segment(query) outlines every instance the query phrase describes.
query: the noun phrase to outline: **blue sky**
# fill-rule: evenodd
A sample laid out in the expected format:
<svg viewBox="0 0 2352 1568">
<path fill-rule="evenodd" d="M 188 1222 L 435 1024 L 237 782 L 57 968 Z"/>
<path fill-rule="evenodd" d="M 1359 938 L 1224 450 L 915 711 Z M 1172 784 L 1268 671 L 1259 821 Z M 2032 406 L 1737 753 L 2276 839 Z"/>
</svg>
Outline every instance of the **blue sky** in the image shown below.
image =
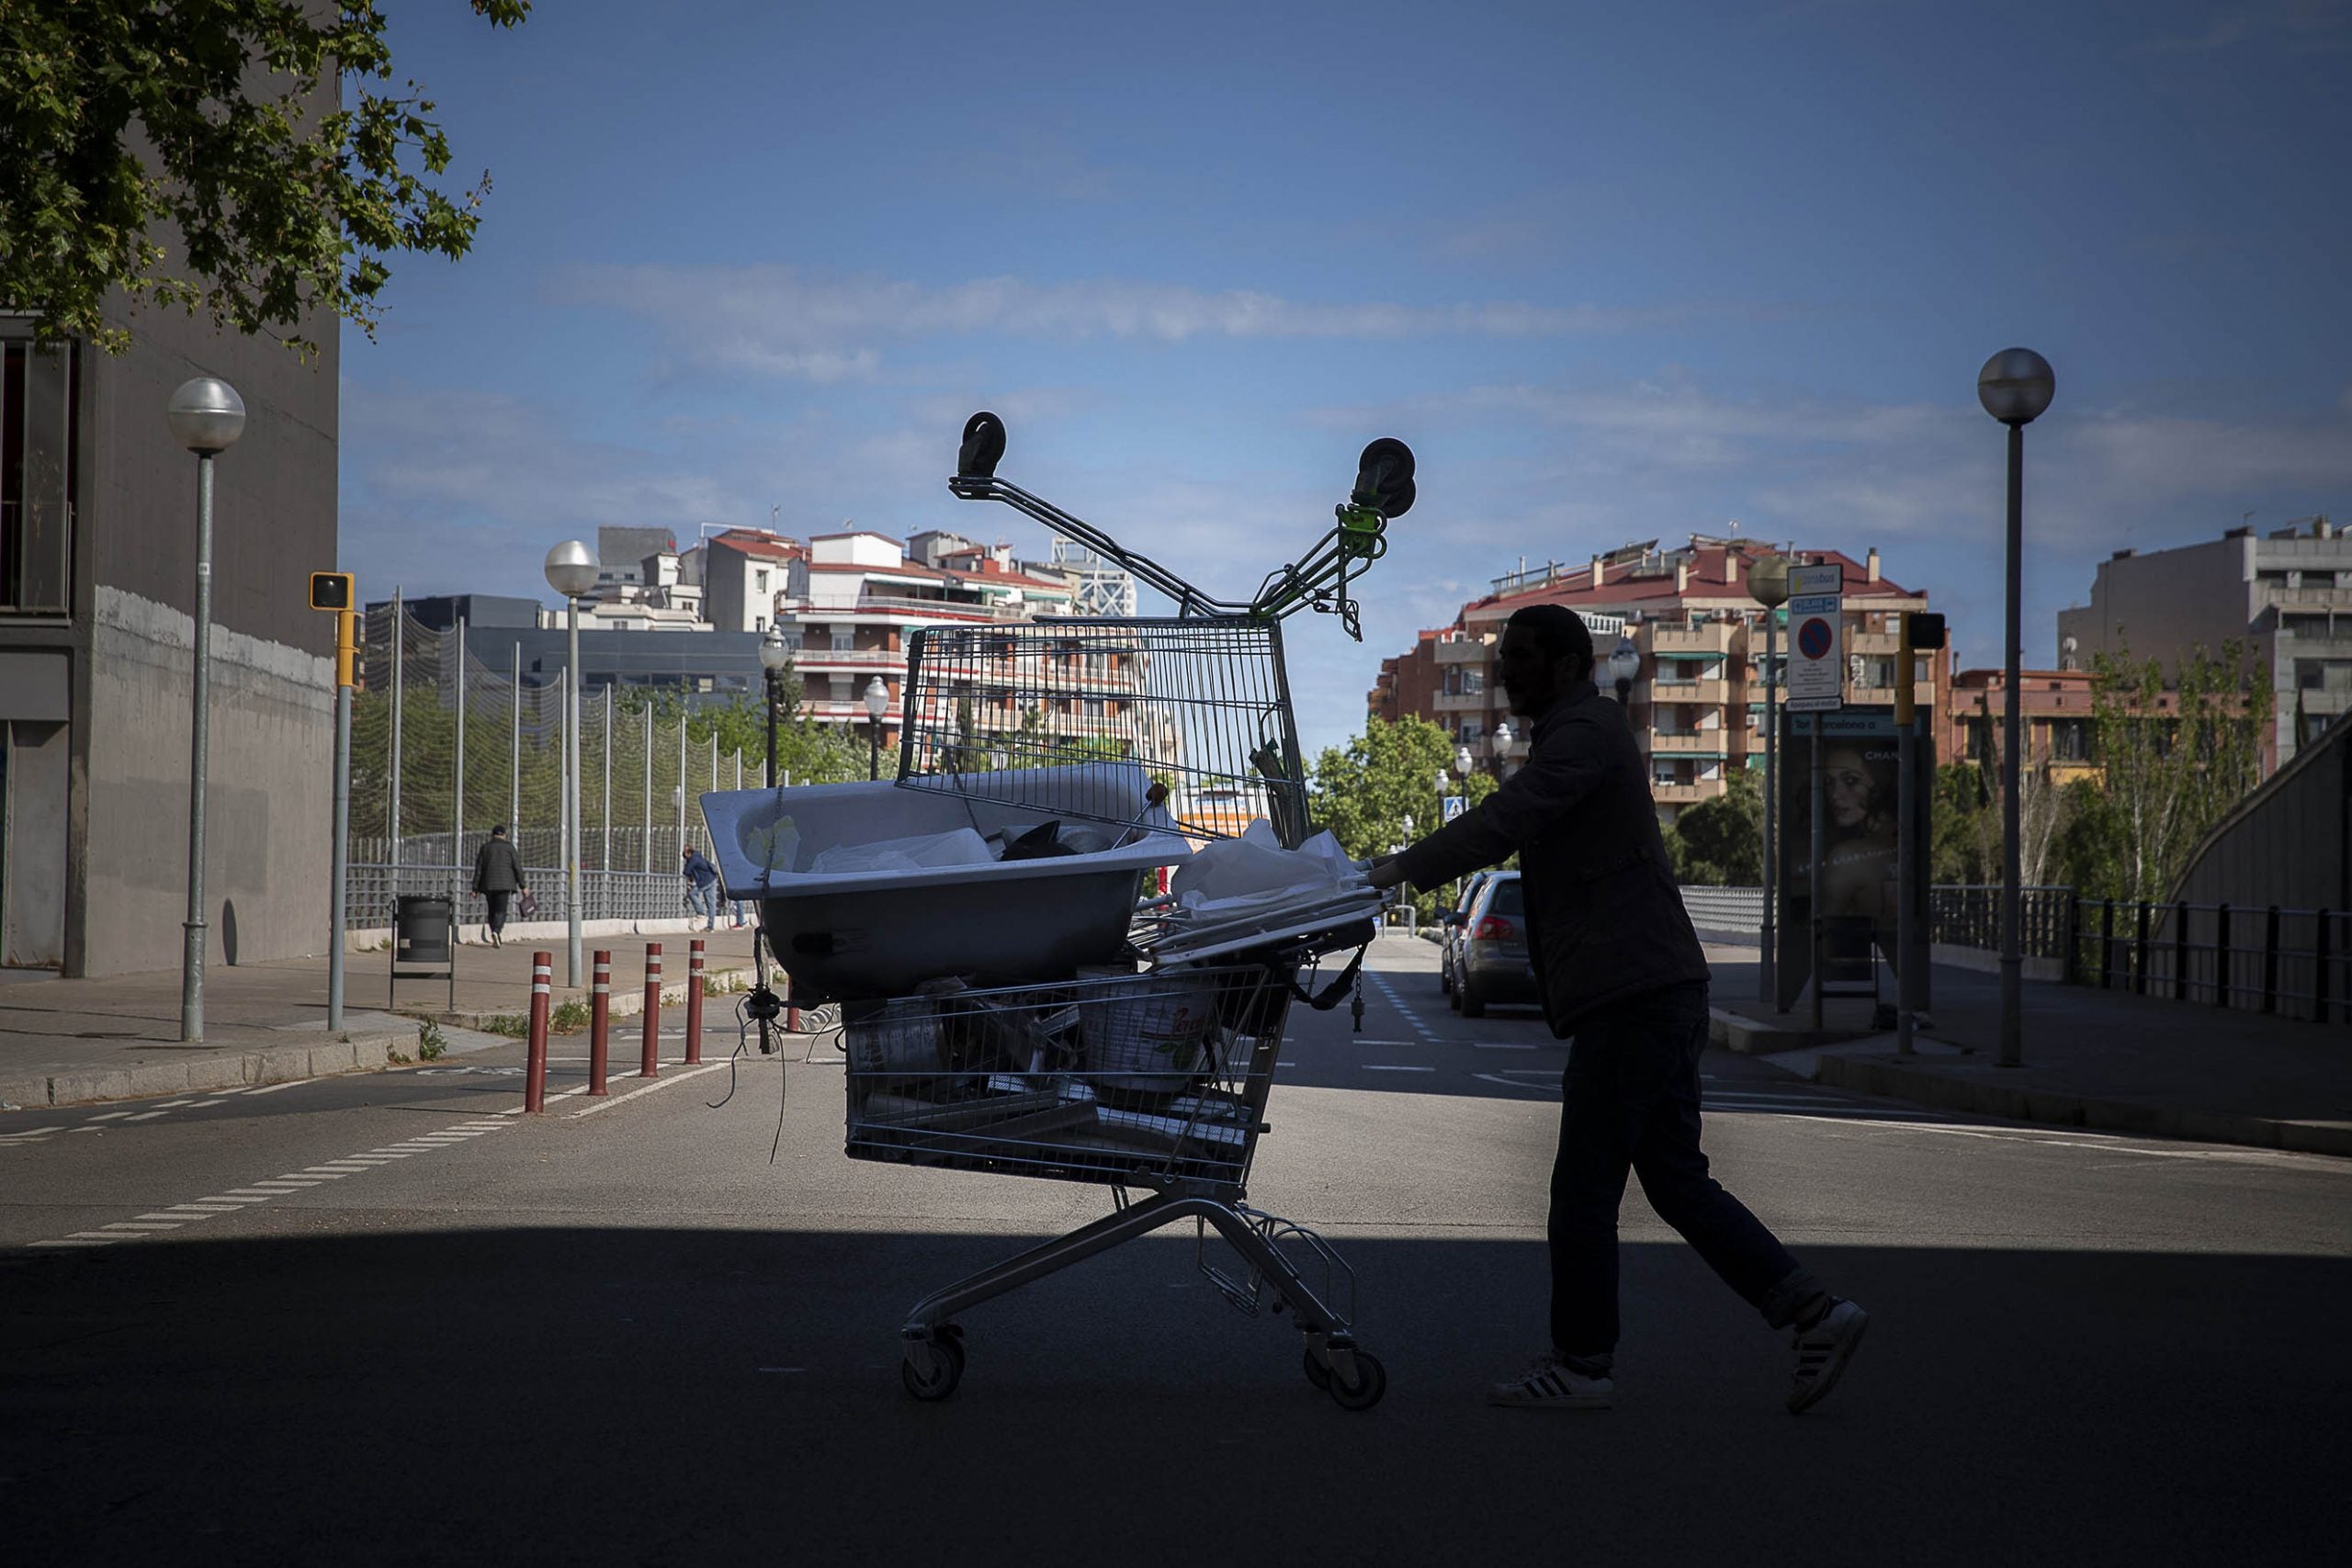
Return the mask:
<svg viewBox="0 0 2352 1568">
<path fill-rule="evenodd" d="M 394 62 L 437 101 L 461 177 L 493 176 L 471 256 L 397 264 L 378 342 L 346 329 L 342 356 L 342 554 L 365 592 L 546 593 L 538 565 L 548 545 L 605 525 L 777 524 L 785 532 L 944 527 L 1045 553 L 1025 518 L 946 494 L 963 418 L 984 406 L 1007 419 L 1007 477 L 1230 597 L 1317 538 L 1371 437 L 1400 435 L 1419 457 L 1419 501 L 1363 588 L 1365 642 L 1319 615 L 1292 622 L 1291 671 L 1310 749 L 1353 733 L 1376 665 L 1517 564 L 1723 529 L 1883 558 L 1951 615 L 1963 663 L 1999 661 L 2003 432 L 1975 406 L 1974 374 L 1992 352 L 2022 343 L 2053 362 L 2058 399 L 2029 435 L 2026 658 L 2051 660 L 2055 610 L 2085 599 L 2099 559 L 2324 513 L 2352 522 L 2352 206 L 2344 199 L 2352 115 L 2352 0 L 1981 5 L 1819 0 L 1785 5 L 802 6 L 545 2 L 522 29 L 494 34 L 457 0 L 392 0 Z"/>
</svg>

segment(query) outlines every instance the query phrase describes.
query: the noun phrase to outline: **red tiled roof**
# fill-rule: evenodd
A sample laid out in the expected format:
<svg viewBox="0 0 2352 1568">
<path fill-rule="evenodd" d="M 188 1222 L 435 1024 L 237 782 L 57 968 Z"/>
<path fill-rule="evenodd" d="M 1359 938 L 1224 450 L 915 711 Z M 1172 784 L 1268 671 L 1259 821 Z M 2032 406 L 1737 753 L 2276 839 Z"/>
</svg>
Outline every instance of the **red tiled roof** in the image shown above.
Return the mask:
<svg viewBox="0 0 2352 1568">
<path fill-rule="evenodd" d="M 813 572 L 857 573 L 881 575 L 908 576 L 945 581 L 953 578 L 954 574 L 910 561 L 902 561 L 892 565 L 879 565 L 854 563 L 810 563 L 808 570 Z"/>
<path fill-rule="evenodd" d="M 724 545 L 741 554 L 770 559 L 790 560 L 797 558 L 807 552 L 799 542 L 773 536 L 743 530 L 729 530 L 711 537 L 711 542 Z"/>
<path fill-rule="evenodd" d="M 1684 557 L 1690 567 L 1687 586 L 1678 592 L 1674 570 L 1653 568 L 1645 575 L 1636 577 L 1637 559 L 1604 565 L 1602 587 L 1591 587 L 1589 567 L 1563 567 L 1555 581 L 1509 593 L 1487 595 L 1464 606 L 1463 621 L 1500 618 L 1525 605 L 1553 603 L 1612 611 L 1620 607 L 1666 608 L 1691 599 L 1748 601 L 1744 570 L 1738 570 L 1739 581 L 1724 581 L 1724 547 L 1704 545 Z M 1849 597 L 1910 597 L 1913 592 L 1884 578 L 1871 582 L 1866 566 L 1834 551 L 1810 552 L 1822 563 L 1842 566 L 1843 593 Z M 1781 552 L 1758 549 L 1736 552 L 1744 560 Z"/>
</svg>

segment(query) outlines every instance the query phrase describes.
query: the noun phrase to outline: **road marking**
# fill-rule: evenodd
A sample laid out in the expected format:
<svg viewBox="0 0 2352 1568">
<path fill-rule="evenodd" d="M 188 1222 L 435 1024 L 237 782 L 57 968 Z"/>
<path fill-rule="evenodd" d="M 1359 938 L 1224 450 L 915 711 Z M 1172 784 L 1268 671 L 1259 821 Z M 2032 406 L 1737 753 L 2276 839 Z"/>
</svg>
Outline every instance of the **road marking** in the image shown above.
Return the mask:
<svg viewBox="0 0 2352 1568">
<path fill-rule="evenodd" d="M 194 1102 L 188 1099 L 183 1099 L 169 1101 L 158 1102 L 157 1109 L 162 1110 L 175 1109 L 189 1105 Z"/>
<path fill-rule="evenodd" d="M 291 1080 L 251 1089 L 245 1092 L 254 1096 L 274 1093 L 314 1080 L 304 1079 L 302 1080 Z"/>
<path fill-rule="evenodd" d="M 95 1114 L 85 1119 L 91 1122 L 101 1122 L 130 1116 L 132 1112 L 126 1110 Z"/>
<path fill-rule="evenodd" d="M 127 1118 L 126 1124 L 163 1117 L 168 1115 L 168 1111 L 157 1110 L 133 1115 Z"/>
<path fill-rule="evenodd" d="M 204 1108 L 213 1106 L 222 1102 L 219 1098 L 200 1100 L 191 1102 L 190 1108 Z"/>
<path fill-rule="evenodd" d="M 108 1245 L 120 1238 L 113 1235 L 86 1238 L 78 1235 L 74 1237 L 34 1241 L 28 1245 L 32 1247 L 79 1247 L 84 1248 Z"/>
<path fill-rule="evenodd" d="M 151 1222 L 136 1221 L 112 1223 L 104 1227 L 107 1231 L 119 1231 L 142 1234 L 176 1229 L 187 1222 L 184 1220 Z"/>
<path fill-rule="evenodd" d="M 684 1082 L 729 1065 L 724 1059 L 675 1073 L 627 1093 L 613 1096 L 601 1103 L 590 1105 L 570 1114 L 575 1119 L 607 1111 L 634 1099 L 676 1083 Z"/>
<path fill-rule="evenodd" d="M 1377 1064 L 1363 1064 L 1363 1069 L 1370 1071 L 1394 1071 L 1421 1073 L 1435 1073 L 1436 1067 L 1424 1066 Z"/>
<path fill-rule="evenodd" d="M 1532 1051 L 1543 1048 L 1536 1043 L 1473 1042 L 1474 1048 L 1491 1050 L 1510 1050 Z"/>
<path fill-rule="evenodd" d="M 1511 1089 L 1556 1096 L 1562 1091 L 1556 1083 L 1530 1083 L 1494 1073 L 1474 1073 L 1472 1077 L 1478 1079 Z"/>
</svg>

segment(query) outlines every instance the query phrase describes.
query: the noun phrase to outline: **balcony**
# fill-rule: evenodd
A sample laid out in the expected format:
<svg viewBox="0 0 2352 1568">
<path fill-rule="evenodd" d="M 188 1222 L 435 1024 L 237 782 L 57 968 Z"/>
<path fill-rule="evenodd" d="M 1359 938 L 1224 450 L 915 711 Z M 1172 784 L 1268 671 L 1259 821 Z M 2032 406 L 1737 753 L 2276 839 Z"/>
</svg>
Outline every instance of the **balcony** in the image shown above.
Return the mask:
<svg viewBox="0 0 2352 1568">
<path fill-rule="evenodd" d="M 1724 786 L 1718 780 L 1686 784 L 1653 782 L 1652 793 L 1655 803 L 1669 805 L 1692 805 L 1722 794 Z"/>
<path fill-rule="evenodd" d="M 1854 631 L 1848 633 L 1844 639 L 1846 645 L 1843 651 L 1852 654 L 1893 656 L 1899 652 L 1899 635 L 1891 632 Z"/>
<path fill-rule="evenodd" d="M 2258 592 L 2258 598 L 2285 610 L 2352 612 L 2352 589 L 2329 586 L 2303 587 L 2264 587 Z"/>
<path fill-rule="evenodd" d="M 1717 728 L 1690 732 L 1652 731 L 1649 738 L 1651 753 L 1660 756 L 1725 756 L 1728 752 L 1728 731 Z"/>
<path fill-rule="evenodd" d="M 1453 694 L 1440 693 L 1431 697 L 1434 712 L 1463 714 L 1487 712 L 1492 703 L 1492 695 L 1484 692 Z"/>
<path fill-rule="evenodd" d="M 792 649 L 794 668 L 805 673 L 848 668 L 881 670 L 904 668 L 907 656 L 902 652 L 881 649 L 836 649 L 829 648 L 802 648 Z"/>
<path fill-rule="evenodd" d="M 1482 639 L 1460 638 L 1438 641 L 1434 645 L 1434 660 L 1440 664 L 1486 664 L 1493 651 L 1493 645 Z"/>
<path fill-rule="evenodd" d="M 1694 626 L 1678 626 L 1653 625 L 1649 629 L 1649 646 L 1655 654 L 1681 653 L 1706 653 L 1722 654 L 1729 651 L 1735 635 L 1740 628 L 1733 622 L 1715 622 Z"/>
<path fill-rule="evenodd" d="M 1730 683 L 1721 679 L 1692 681 L 1654 681 L 1649 687 L 1649 700 L 1657 703 L 1695 703 L 1718 707 L 1729 700 Z"/>
<path fill-rule="evenodd" d="M 936 619 L 960 622 L 1016 621 L 1035 618 L 1032 606 L 1001 603 L 989 604 L 864 594 L 853 603 L 828 603 L 780 595 L 775 602 L 777 618 L 812 621 L 880 619 L 894 621 Z"/>
</svg>

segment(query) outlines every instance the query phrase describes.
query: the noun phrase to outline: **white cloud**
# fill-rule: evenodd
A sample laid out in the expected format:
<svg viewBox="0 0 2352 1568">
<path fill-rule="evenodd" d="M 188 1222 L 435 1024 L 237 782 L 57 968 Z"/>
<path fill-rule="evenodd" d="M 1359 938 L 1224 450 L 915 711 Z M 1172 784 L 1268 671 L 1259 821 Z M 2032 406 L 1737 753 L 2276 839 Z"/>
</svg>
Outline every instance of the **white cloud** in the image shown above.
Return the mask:
<svg viewBox="0 0 2352 1568">
<path fill-rule="evenodd" d="M 1421 306 L 1385 302 L 1337 303 L 1301 301 L 1253 290 L 1205 291 L 1179 285 L 1118 279 L 1038 284 L 1007 276 L 934 287 L 882 278 L 819 276 L 781 265 L 725 267 L 642 265 L 574 268 L 554 285 L 560 301 L 635 313 L 658 323 L 681 355 L 698 362 L 756 374 L 826 381 L 874 377 L 880 365 L 876 341 L 980 335 L 1180 344 L 1197 339 L 1394 339 L 1446 335 L 1517 338 L 1611 331 L 1678 321 L 1688 313 L 1675 309 L 1568 307 L 1503 301 Z"/>
</svg>

